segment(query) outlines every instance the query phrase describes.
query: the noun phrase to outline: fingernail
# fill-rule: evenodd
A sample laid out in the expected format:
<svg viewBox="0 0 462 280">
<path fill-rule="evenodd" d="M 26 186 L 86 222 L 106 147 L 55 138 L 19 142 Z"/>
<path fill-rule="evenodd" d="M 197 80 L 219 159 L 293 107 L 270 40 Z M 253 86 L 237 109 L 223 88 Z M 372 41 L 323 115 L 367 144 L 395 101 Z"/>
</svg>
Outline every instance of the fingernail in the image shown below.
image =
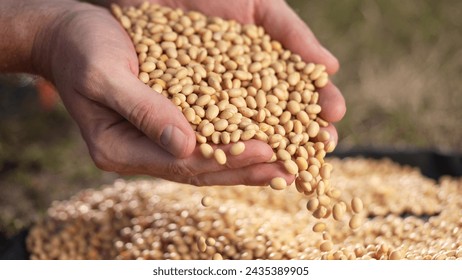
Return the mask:
<svg viewBox="0 0 462 280">
<path fill-rule="evenodd" d="M 180 156 L 184 150 L 187 143 L 186 144 L 187 139 L 186 135 L 178 128 L 172 125 L 168 125 L 163 131 L 160 138 L 161 143 L 166 150 L 176 157 Z"/>
</svg>

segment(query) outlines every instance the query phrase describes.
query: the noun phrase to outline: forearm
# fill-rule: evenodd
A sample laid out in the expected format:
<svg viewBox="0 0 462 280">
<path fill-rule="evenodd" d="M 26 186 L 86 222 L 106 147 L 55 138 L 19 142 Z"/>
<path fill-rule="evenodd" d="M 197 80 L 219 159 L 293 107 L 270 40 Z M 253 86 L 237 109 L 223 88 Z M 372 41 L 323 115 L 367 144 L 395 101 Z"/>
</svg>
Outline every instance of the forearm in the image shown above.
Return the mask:
<svg viewBox="0 0 462 280">
<path fill-rule="evenodd" d="M 34 44 L 37 38 L 37 34 L 50 22 L 60 7 L 64 1 L 54 1 L 34 0 L 30 1 L 2 0 L 0 3 L 0 38 L 4 39 L 0 41 L 0 71 L 5 72 L 35 72 L 32 63 L 32 53 Z"/>
<path fill-rule="evenodd" d="M 46 35 L 52 27 L 53 23 L 60 17 L 80 3 L 71 0 L 3 0 L 0 3 L 0 39 L 0 72 L 27 72 L 42 75 L 47 66 L 43 65 L 46 61 L 45 56 L 47 56 L 46 46 L 48 44 Z"/>
</svg>

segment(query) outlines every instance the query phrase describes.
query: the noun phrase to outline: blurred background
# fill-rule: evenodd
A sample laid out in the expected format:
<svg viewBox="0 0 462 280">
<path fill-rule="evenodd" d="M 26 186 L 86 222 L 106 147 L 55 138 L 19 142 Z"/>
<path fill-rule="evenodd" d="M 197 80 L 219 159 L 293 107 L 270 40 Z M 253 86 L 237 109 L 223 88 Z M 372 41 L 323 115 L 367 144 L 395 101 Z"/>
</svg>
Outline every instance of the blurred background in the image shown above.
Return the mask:
<svg viewBox="0 0 462 280">
<path fill-rule="evenodd" d="M 462 153 L 462 89 L 462 1 L 454 0 L 439 1 L 423 0 L 402 1 L 398 0 L 359 0 L 337 1 L 292 0 L 287 1 L 312 29 L 322 43 L 337 56 L 341 64 L 341 70 L 332 78 L 344 94 L 348 110 L 346 116 L 337 126 L 340 138 L 337 150 L 344 151 L 360 147 L 368 149 L 390 149 L 400 151 L 420 149 L 455 154 Z M 55 97 L 47 86 L 30 77 L 21 75 L 2 75 L 0 79 L 0 237 L 13 235 L 44 214 L 51 201 L 65 199 L 83 188 L 94 188 L 113 181 L 118 175 L 98 170 L 93 164 L 77 127 L 59 101 L 55 103 Z"/>
</svg>

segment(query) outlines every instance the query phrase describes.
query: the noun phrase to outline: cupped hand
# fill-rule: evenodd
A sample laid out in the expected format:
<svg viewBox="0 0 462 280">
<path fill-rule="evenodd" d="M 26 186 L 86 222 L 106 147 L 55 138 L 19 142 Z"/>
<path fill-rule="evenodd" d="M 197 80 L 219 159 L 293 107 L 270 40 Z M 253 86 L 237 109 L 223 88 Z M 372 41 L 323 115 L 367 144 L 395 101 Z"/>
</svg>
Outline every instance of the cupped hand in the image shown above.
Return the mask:
<svg viewBox="0 0 462 280">
<path fill-rule="evenodd" d="M 196 144 L 195 135 L 189 124 L 180 111 L 167 99 L 138 80 L 138 62 L 135 50 L 127 34 L 107 10 L 86 4 L 77 3 L 61 14 L 37 37 L 34 52 L 38 67 L 47 78 L 53 81 L 61 96 L 64 104 L 79 126 L 93 159 L 99 168 L 124 174 L 146 174 L 174 181 L 202 185 L 229 184 L 266 185 L 274 176 L 284 177 L 289 184 L 294 179 L 292 175 L 287 174 L 279 163 L 268 163 L 273 153 L 271 147 L 257 140 L 246 141 L 246 151 L 239 156 L 229 157 L 226 165 L 219 165 L 214 159 L 203 159 Z M 227 151 L 230 145 L 224 145 L 220 147 Z"/>
</svg>

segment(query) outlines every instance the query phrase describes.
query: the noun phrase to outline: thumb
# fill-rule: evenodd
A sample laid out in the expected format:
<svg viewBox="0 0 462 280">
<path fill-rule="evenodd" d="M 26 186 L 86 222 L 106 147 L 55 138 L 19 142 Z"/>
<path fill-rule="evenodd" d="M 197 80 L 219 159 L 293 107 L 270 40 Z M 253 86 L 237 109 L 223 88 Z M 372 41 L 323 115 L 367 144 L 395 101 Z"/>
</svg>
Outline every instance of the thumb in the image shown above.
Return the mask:
<svg viewBox="0 0 462 280">
<path fill-rule="evenodd" d="M 182 158 L 186 157 L 192 153 L 195 147 L 196 139 L 195 134 L 190 125 L 180 110 L 169 100 L 140 81 L 131 72 L 127 76 L 117 80 L 118 82 L 113 88 L 109 100 L 106 100 L 109 106 L 115 110 L 134 125 L 148 137 L 177 158 Z"/>
<path fill-rule="evenodd" d="M 332 74 L 338 71 L 339 67 L 339 62 L 330 52 L 321 45 L 313 33 L 309 28 L 287 4 L 283 1 L 262 1 L 263 7 L 259 7 L 256 18 L 257 24 L 262 25 L 272 38 L 282 43 L 285 47 L 293 52 L 298 54 L 307 62 L 312 62 L 326 65 L 327 73 Z"/>
</svg>

